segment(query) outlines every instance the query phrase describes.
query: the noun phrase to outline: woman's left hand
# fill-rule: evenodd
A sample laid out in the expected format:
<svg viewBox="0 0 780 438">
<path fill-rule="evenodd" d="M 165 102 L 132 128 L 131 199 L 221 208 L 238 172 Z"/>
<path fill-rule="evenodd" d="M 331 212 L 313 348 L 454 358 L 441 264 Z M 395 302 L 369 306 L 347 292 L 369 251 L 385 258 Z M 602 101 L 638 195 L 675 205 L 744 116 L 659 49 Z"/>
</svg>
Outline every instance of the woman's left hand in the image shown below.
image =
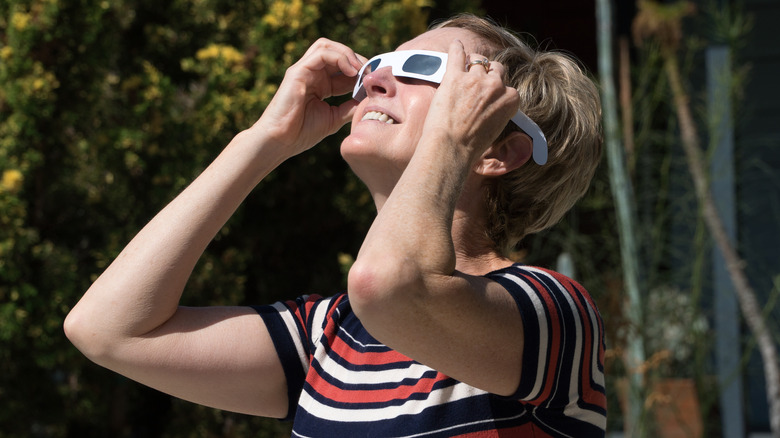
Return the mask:
<svg viewBox="0 0 780 438">
<path fill-rule="evenodd" d="M 520 101 L 517 90 L 503 83 L 504 66 L 497 62 L 491 61 L 488 65 L 474 64 L 468 67 L 468 62 L 486 59 L 483 55 L 475 54 L 466 55 L 463 44 L 456 40 L 449 47 L 447 71 L 433 98 L 425 121 L 424 134 L 445 135 L 449 140 L 466 148 L 474 160 L 492 144 L 518 109 Z"/>
</svg>

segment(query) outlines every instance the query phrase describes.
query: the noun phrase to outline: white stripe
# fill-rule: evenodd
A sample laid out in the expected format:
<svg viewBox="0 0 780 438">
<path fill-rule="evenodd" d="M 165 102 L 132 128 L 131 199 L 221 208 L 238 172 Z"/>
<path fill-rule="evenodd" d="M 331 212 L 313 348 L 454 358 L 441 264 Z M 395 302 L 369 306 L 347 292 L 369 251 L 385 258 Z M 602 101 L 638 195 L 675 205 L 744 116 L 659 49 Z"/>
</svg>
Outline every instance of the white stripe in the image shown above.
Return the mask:
<svg viewBox="0 0 780 438">
<path fill-rule="evenodd" d="M 508 273 L 503 276 L 515 282 L 526 294 L 533 304 L 535 312 L 537 316 L 539 325 L 538 329 L 540 338 L 539 341 L 540 349 L 538 353 L 538 359 L 536 373 L 536 377 L 534 381 L 534 386 L 531 392 L 526 396 L 526 400 L 532 400 L 539 396 L 544 382 L 544 377 L 547 366 L 547 357 L 549 346 L 549 335 L 547 325 L 548 320 L 545 311 L 545 307 L 535 290 L 523 279 L 513 274 Z M 523 324 L 528 324 L 530 321 L 523 321 Z"/>
<path fill-rule="evenodd" d="M 421 379 L 426 372 L 436 372 L 429 367 L 418 363 L 411 363 L 400 369 L 396 368 L 380 370 L 361 370 L 357 372 L 349 369 L 340 363 L 329 358 L 326 349 L 320 348 L 319 341 L 323 331 L 317 324 L 318 335 L 314 338 L 318 344 L 313 357 L 320 365 L 324 373 L 338 381 L 347 384 L 374 384 L 399 383 L 406 379 Z M 364 348 L 376 347 L 387 348 L 385 344 L 365 344 L 357 340 L 347 331 L 339 325 L 339 331 L 348 337 L 356 344 Z M 324 303 L 316 310 L 314 318 L 316 322 L 321 318 L 325 318 L 326 314 L 319 315 L 320 310 L 328 306 Z"/>
<path fill-rule="evenodd" d="M 309 359 L 299 334 L 297 319 L 287 306 L 282 302 L 276 302 L 273 306 L 278 312 L 284 323 L 289 334 L 292 339 L 301 364 L 305 373 L 308 373 L 309 367 Z"/>
<path fill-rule="evenodd" d="M 324 332 L 325 320 L 327 316 L 328 309 L 333 298 L 331 297 L 318 302 L 312 319 L 310 339 L 312 344 L 318 345 L 321 339 L 322 333 Z"/>
<path fill-rule="evenodd" d="M 434 434 L 459 428 L 471 426 L 481 424 L 497 422 L 511 420 L 516 420 L 528 414 L 525 410 L 520 414 L 515 416 L 503 418 L 492 418 L 483 420 L 460 424 L 448 427 L 435 430 L 432 430 L 412 435 L 399 436 L 393 438 L 407 438 L 422 437 L 428 435 Z"/>
<path fill-rule="evenodd" d="M 359 345 L 364 348 L 381 348 L 386 347 L 385 345 L 381 343 L 373 344 L 365 344 L 359 341 L 355 338 L 347 331 L 345 330 L 343 326 L 339 326 L 339 331 L 344 334 L 352 340 L 355 344 Z"/>
<path fill-rule="evenodd" d="M 406 367 L 398 369 L 370 370 L 360 370 L 358 371 L 350 370 L 333 360 L 326 357 L 327 353 L 320 349 L 315 352 L 316 359 L 326 374 L 345 384 L 359 384 L 398 383 L 405 379 L 421 379 L 425 373 L 433 371 L 432 369 L 424 365 L 417 363 L 410 364 Z"/>
<path fill-rule="evenodd" d="M 483 391 L 461 383 L 449 387 L 433 390 L 427 395 L 427 399 L 419 400 L 406 400 L 402 405 L 386 406 L 376 408 L 358 409 L 354 407 L 340 408 L 324 404 L 311 397 L 308 392 L 304 390 L 299 401 L 299 406 L 305 409 L 310 414 L 319 418 L 346 423 L 353 422 L 366 422 L 388 420 L 404 415 L 418 414 L 426 408 L 485 394 Z"/>
<path fill-rule="evenodd" d="M 584 323 L 581 318 L 578 307 L 572 296 L 560 282 L 546 272 L 534 269 L 538 275 L 547 277 L 550 280 L 558 287 L 569 306 L 569 308 L 575 320 L 576 337 L 575 338 L 574 362 L 571 370 L 569 390 L 568 389 L 569 402 L 565 408 L 563 413 L 568 417 L 576 418 L 581 421 L 587 422 L 603 429 L 606 427 L 606 417 L 600 413 L 587 409 L 580 408 L 577 403 L 580 399 L 579 391 L 581 387 L 590 384 L 579 381 L 581 377 L 580 373 L 579 364 L 587 360 L 593 360 L 592 366 L 594 366 L 593 370 L 599 370 L 596 366 L 598 351 L 598 347 L 594 348 L 594 356 L 587 358 L 582 357 L 584 337 L 583 329 Z M 585 305 L 591 315 L 591 321 L 596 321 L 589 304 L 585 303 Z M 568 340 L 569 337 L 562 333 L 562 340 Z M 598 329 L 596 326 L 593 331 L 594 335 L 598 333 Z M 594 336 L 595 345 L 598 344 L 597 336 Z M 566 346 L 562 343 L 562 351 L 565 351 Z M 562 324 L 561 328 L 565 330 L 565 328 Z M 558 301 L 560 305 L 564 304 Z"/>
<path fill-rule="evenodd" d="M 595 382 L 605 388 L 605 377 L 603 371 L 599 369 L 598 364 L 600 348 L 601 348 L 601 340 L 598 335 L 600 333 L 599 326 L 598 316 L 592 306 L 587 306 L 592 326 L 593 337 L 592 344 L 592 348 L 591 369 L 593 373 L 593 377 Z"/>
<path fill-rule="evenodd" d="M 583 323 L 577 306 L 570 294 L 560 282 L 553 277 L 541 271 L 538 275 L 543 275 L 553 282 L 565 299 L 570 312 L 574 319 L 575 335 L 574 340 L 573 363 L 571 367 L 569 386 L 568 390 L 569 402 L 563 413 L 569 415 L 572 405 L 576 408 L 576 403 L 579 398 L 580 379 L 579 364 L 586 360 L 582 357 L 584 336 L 583 329 Z M 564 342 L 568 341 L 572 337 L 565 333 L 566 326 L 561 323 L 561 329 L 564 330 L 561 337 Z M 562 308 L 564 303 L 559 300 L 555 300 Z M 560 313 L 560 319 L 564 319 L 563 309 Z M 562 345 L 562 351 L 566 351 L 566 345 Z"/>
<path fill-rule="evenodd" d="M 591 370 L 595 383 L 604 387 L 604 374 L 598 367 L 598 356 L 600 347 L 600 343 L 598 325 L 594 311 L 589 304 L 587 307 L 593 325 L 592 329 L 594 334 L 592 342 Z M 607 419 L 605 415 L 589 409 L 579 409 L 576 415 L 572 415 L 569 405 L 564 409 L 564 414 L 576 417 L 580 420 L 586 422 L 603 429 L 606 429 L 607 423 Z M 582 384 L 590 386 L 589 381 Z M 588 358 L 583 358 L 583 360 L 588 360 Z"/>
<path fill-rule="evenodd" d="M 558 300 L 552 293 L 551 297 L 556 305 L 551 311 L 557 312 L 560 324 L 558 328 L 560 329 L 560 351 L 558 355 L 558 363 L 563 359 L 563 352 L 567 350 L 567 346 L 569 337 L 566 332 L 566 325 L 562 323 L 565 317 L 562 310 L 558 310 L 558 306 L 563 307 L 563 303 Z M 547 400 L 546 406 L 549 408 L 554 398 L 560 389 L 561 377 L 560 373 L 555 375 L 553 390 Z M 578 340 L 581 336 L 581 331 L 578 324 L 575 323 L 575 327 L 580 336 L 575 336 L 575 342 L 574 361 L 582 355 L 576 352 L 581 350 L 581 342 Z M 560 290 L 561 286 L 555 279 L 543 271 L 536 269 L 529 269 L 539 277 L 545 277 L 549 280 L 552 280 Z M 570 384 L 569 388 L 564 388 L 567 392 L 569 399 L 569 403 L 566 407 L 570 406 L 572 397 L 571 388 L 572 382 L 570 378 Z M 551 364 L 549 364 L 553 370 L 559 370 L 559 363 Z M 579 368 L 572 365 L 572 374 L 576 373 L 575 368 Z M 575 376 L 573 381 L 578 383 L 579 379 Z M 577 312 L 574 312 L 575 318 L 579 320 Z M 563 296 L 569 296 L 564 291 Z M 553 326 L 553 330 L 557 329 Z"/>
</svg>

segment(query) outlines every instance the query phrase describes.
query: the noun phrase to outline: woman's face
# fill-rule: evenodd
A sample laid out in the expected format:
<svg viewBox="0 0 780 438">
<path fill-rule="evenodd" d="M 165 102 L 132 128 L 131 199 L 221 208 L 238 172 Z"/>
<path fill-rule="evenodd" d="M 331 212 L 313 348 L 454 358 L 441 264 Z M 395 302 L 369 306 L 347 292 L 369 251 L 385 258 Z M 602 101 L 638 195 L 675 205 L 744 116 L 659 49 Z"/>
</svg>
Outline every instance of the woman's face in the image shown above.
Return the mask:
<svg viewBox="0 0 780 438">
<path fill-rule="evenodd" d="M 415 79 L 393 77 L 390 67 L 379 69 L 365 76 L 364 85 L 367 96 L 358 106 L 352 120 L 351 133 L 340 146 L 342 155 L 356 173 L 367 185 L 372 194 L 389 194 L 411 158 L 421 134 L 431 100 L 438 84 Z M 427 32 L 399 46 L 397 50 L 418 49 L 447 52 L 451 42 L 457 39 L 463 43 L 467 55 L 474 52 L 480 41 L 476 35 L 464 29 L 454 28 L 442 28 Z M 389 124 L 386 117 L 393 121 Z"/>
</svg>

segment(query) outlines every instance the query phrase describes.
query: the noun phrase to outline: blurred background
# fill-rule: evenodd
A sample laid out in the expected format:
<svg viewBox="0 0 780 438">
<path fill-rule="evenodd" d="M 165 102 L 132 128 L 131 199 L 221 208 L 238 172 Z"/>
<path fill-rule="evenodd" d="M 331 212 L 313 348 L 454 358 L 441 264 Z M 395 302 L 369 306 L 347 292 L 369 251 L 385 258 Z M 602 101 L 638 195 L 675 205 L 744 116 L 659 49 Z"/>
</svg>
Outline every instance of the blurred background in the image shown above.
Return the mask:
<svg viewBox="0 0 780 438">
<path fill-rule="evenodd" d="M 780 57 L 774 24 L 780 21 L 780 2 L 773 0 L 716 1 L 576 0 L 541 2 L 490 0 L 0 0 L 0 437 L 289 437 L 289 424 L 209 409 L 174 399 L 91 364 L 64 338 L 61 324 L 69 309 L 135 233 L 210 162 L 237 132 L 251 125 L 267 105 L 286 69 L 320 36 L 343 42 L 367 57 L 389 50 L 425 30 L 432 21 L 461 11 L 485 14 L 523 34 L 533 46 L 570 52 L 592 73 L 603 89 L 607 153 L 588 194 L 557 227 L 523 241 L 512 256 L 519 261 L 560 269 L 581 281 L 598 302 L 607 328 L 606 371 L 610 436 L 713 437 L 761 436 L 771 430 L 764 356 L 758 347 L 780 343 L 780 310 L 775 306 L 780 290 L 780 122 Z M 191 278 L 183 300 L 186 305 L 262 304 L 307 293 L 333 294 L 345 288 L 345 275 L 375 212 L 371 198 L 338 155 L 342 132 L 279 168 L 249 198 L 211 244 Z M 704 181 L 758 305 L 758 312 L 744 314 L 706 215 L 705 201 L 697 194 L 690 168 L 704 168 Z M 702 155 L 700 163 L 686 153 L 692 131 Z M 756 337 L 756 321 L 767 329 Z"/>
</svg>

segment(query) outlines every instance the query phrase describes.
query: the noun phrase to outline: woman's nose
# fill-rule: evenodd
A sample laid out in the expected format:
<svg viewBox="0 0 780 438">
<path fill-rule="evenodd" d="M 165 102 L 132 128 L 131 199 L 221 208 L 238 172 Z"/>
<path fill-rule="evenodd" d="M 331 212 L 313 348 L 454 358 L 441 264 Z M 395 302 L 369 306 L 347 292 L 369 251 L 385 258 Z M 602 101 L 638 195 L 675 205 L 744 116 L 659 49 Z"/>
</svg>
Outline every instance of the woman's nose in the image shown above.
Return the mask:
<svg viewBox="0 0 780 438">
<path fill-rule="evenodd" d="M 395 94 L 396 88 L 396 80 L 392 73 L 392 67 L 388 66 L 379 69 L 366 75 L 364 78 L 363 84 L 367 94 L 370 97 L 380 95 L 390 96 Z"/>
</svg>

